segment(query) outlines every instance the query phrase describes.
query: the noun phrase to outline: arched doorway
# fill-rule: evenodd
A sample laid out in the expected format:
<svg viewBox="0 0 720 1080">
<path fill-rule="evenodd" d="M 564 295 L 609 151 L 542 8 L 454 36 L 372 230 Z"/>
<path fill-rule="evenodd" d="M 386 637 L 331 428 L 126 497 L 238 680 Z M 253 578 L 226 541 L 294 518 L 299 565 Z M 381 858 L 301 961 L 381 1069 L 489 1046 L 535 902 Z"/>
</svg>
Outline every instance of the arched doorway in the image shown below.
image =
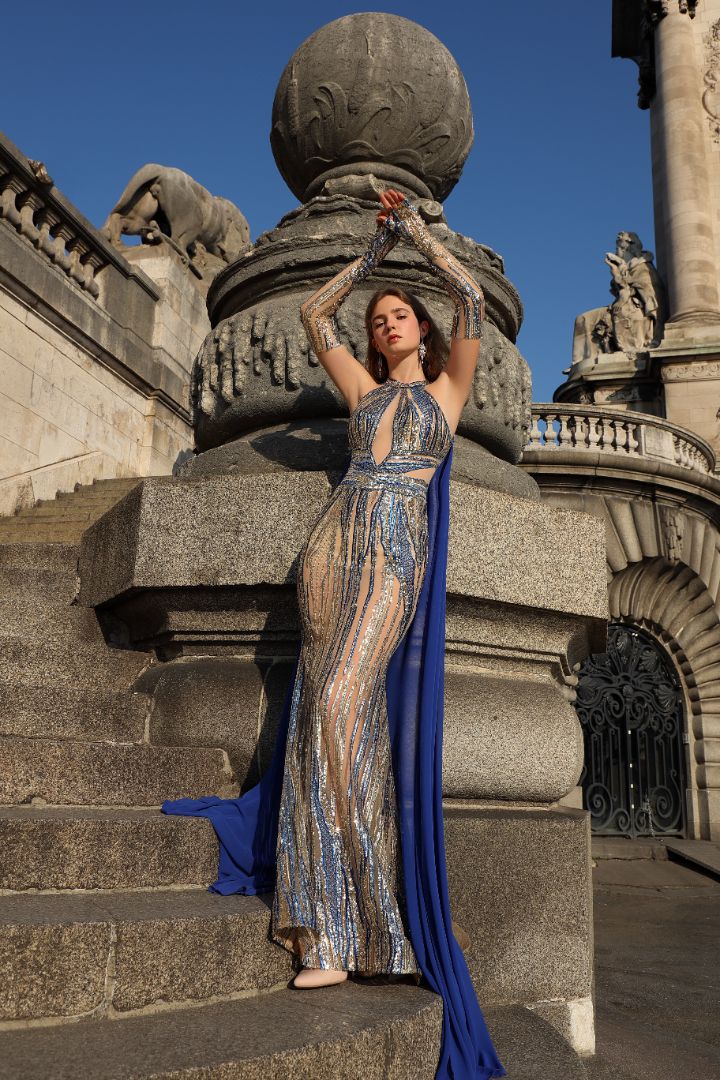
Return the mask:
<svg viewBox="0 0 720 1080">
<path fill-rule="evenodd" d="M 585 750 L 583 770 L 579 781 L 583 789 L 583 804 L 591 812 L 591 828 L 595 835 L 622 835 L 632 837 L 658 835 L 687 835 L 685 796 L 686 785 L 683 748 L 684 714 L 682 689 L 672 663 L 659 642 L 648 633 L 632 625 L 612 622 L 608 629 L 607 653 L 591 655 L 580 668 L 575 705 L 583 732 Z"/>
</svg>

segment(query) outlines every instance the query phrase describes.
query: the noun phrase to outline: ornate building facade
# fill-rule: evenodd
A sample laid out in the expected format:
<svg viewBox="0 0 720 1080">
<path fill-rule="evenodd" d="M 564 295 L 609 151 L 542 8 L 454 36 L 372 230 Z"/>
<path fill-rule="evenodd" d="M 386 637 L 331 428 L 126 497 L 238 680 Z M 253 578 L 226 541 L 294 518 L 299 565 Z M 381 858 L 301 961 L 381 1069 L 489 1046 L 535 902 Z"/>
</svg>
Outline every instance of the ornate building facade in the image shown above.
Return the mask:
<svg viewBox="0 0 720 1080">
<path fill-rule="evenodd" d="M 585 736 L 584 799 L 597 832 L 632 836 L 662 834 L 713 839 L 720 837 L 720 344 L 720 1 L 615 0 L 613 7 L 613 55 L 634 59 L 639 66 L 639 105 L 650 113 L 657 264 L 634 233 L 620 232 L 615 252 L 607 254 L 612 303 L 577 316 L 571 365 L 551 404 L 536 404 L 524 464 L 552 505 L 592 512 L 605 521 L 610 622 L 608 650 L 579 667 L 577 706 Z"/>
</svg>

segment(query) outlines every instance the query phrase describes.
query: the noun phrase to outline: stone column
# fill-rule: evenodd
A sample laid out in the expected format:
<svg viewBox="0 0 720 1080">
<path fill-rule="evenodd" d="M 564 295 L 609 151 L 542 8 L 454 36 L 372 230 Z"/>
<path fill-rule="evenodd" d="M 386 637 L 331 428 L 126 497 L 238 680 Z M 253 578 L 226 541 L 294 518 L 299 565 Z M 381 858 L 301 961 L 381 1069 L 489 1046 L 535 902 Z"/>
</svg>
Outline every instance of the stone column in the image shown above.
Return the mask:
<svg viewBox="0 0 720 1080">
<path fill-rule="evenodd" d="M 709 171 L 705 145 L 698 59 L 691 20 L 676 6 L 670 5 L 666 15 L 658 21 L 654 36 L 656 81 L 657 89 L 652 105 L 652 148 L 657 242 L 662 264 L 661 271 L 667 281 L 671 322 L 720 323 L 720 299 L 714 245 Z"/>
</svg>

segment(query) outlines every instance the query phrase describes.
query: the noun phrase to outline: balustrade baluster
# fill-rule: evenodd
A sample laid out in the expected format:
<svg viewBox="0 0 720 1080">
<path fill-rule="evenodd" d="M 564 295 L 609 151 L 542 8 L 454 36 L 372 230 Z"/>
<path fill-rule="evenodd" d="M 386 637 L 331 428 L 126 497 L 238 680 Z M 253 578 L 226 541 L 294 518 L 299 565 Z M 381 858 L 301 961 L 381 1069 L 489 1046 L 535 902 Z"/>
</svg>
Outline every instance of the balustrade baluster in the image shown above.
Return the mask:
<svg viewBox="0 0 720 1080">
<path fill-rule="evenodd" d="M 43 203 L 38 194 L 34 192 L 26 190 L 16 201 L 20 206 L 20 224 L 19 229 L 22 235 L 26 236 L 36 247 L 40 237 L 40 231 L 36 225 L 34 220 L 36 212 L 41 209 Z"/>
<path fill-rule="evenodd" d="M 547 427 L 547 419 L 544 413 L 532 414 L 532 421 L 527 444 L 528 449 L 534 448 L 538 448 L 544 445 L 544 430 L 539 426 L 542 420 Z"/>
</svg>

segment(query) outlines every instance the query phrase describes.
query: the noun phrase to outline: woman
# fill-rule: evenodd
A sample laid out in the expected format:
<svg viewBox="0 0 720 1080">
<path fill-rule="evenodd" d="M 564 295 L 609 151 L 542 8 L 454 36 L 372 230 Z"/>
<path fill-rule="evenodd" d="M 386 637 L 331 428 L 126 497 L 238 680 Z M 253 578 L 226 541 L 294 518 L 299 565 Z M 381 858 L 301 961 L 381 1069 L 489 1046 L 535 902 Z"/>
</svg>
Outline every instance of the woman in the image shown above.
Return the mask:
<svg viewBox="0 0 720 1080">
<path fill-rule="evenodd" d="M 462 953 L 452 932 L 446 877 L 442 818 L 441 747 L 449 473 L 454 433 L 474 378 L 484 306 L 481 288 L 426 228 L 416 209 L 398 191 L 383 192 L 377 230 L 368 250 L 301 305 L 302 318 L 313 349 L 348 403 L 351 462 L 311 529 L 300 556 L 297 588 L 302 630 L 300 651 L 281 719 L 273 760 L 259 784 L 237 800 L 181 800 L 163 804 L 164 812 L 200 814 L 212 820 L 220 841 L 220 873 L 213 889 L 222 893 L 273 891 L 272 938 L 292 952 L 303 965 L 293 984 L 298 990 L 346 981 L 348 974 L 422 977 L 443 999 L 443 1040 L 437 1077 L 482 1080 L 506 1075 L 491 1043 Z M 401 237 L 421 252 L 456 305 L 449 356 L 426 308 L 404 289 L 388 288 L 375 293 L 367 307 L 368 367 L 360 363 L 340 342 L 333 316 L 354 286 L 369 275 Z"/>
</svg>

